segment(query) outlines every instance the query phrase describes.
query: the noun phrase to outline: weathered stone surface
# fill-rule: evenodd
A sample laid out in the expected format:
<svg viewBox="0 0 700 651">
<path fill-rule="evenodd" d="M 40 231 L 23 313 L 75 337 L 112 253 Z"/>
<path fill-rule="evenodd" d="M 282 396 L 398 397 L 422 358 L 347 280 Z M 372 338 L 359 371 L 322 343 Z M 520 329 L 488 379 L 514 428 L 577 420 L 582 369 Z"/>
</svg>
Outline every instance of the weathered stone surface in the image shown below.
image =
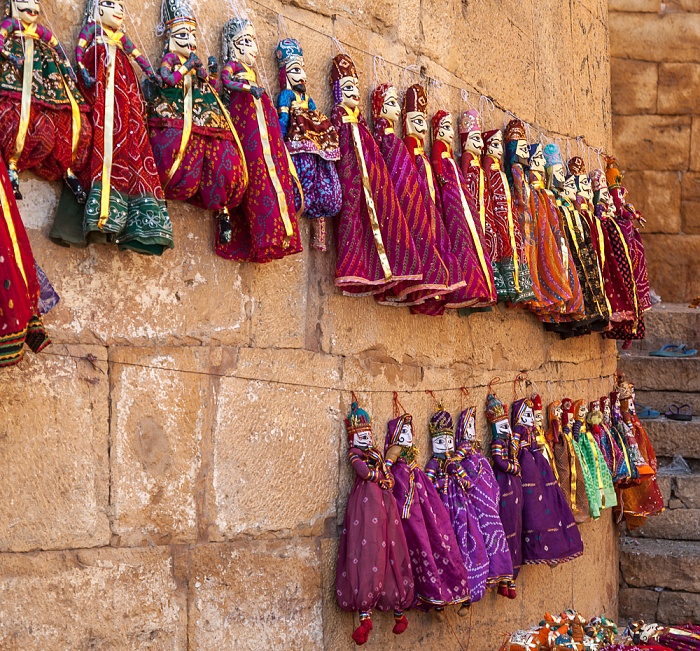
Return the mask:
<svg viewBox="0 0 700 651">
<path fill-rule="evenodd" d="M 613 116 L 613 127 L 614 148 L 620 164 L 627 170 L 688 170 L 690 150 L 691 118 L 681 116 L 677 117 L 648 115 L 640 116 Z"/>
<path fill-rule="evenodd" d="M 644 233 L 679 233 L 681 229 L 681 173 L 675 172 L 638 171 L 625 174 L 623 182 L 629 193 L 630 198 L 646 220 Z"/>
<path fill-rule="evenodd" d="M 695 269 L 698 247 L 700 247 L 700 235 L 689 235 L 677 236 L 651 233 L 643 236 L 649 276 L 652 287 L 656 287 L 664 300 L 674 302 L 687 302 L 700 294 L 700 279 Z M 674 254 L 669 257 L 669 251 Z"/>
<path fill-rule="evenodd" d="M 700 15 L 692 14 L 675 14 L 664 15 L 648 13 L 626 13 L 610 12 L 611 57 L 615 57 L 650 61 L 671 62 L 700 62 Z"/>
<path fill-rule="evenodd" d="M 209 349 L 203 347 L 147 348 L 115 347 L 110 349 L 111 372 L 112 509 L 113 513 L 112 532 L 117 536 L 120 545 L 136 546 L 148 543 L 162 544 L 195 542 L 197 538 L 197 498 L 196 483 L 202 460 L 202 439 L 208 438 L 210 429 L 209 378 L 204 374 L 210 370 Z"/>
<path fill-rule="evenodd" d="M 665 10 L 668 12 L 681 12 L 700 13 L 700 0 L 668 0 L 665 4 Z"/>
<path fill-rule="evenodd" d="M 290 539 L 285 541 L 249 542 L 198 546 L 191 552 L 189 590 L 189 650 L 233 648 L 242 651 L 265 651 L 273 649 L 304 649 L 319 651 L 324 650 L 322 612 L 321 559 L 316 543 L 308 539 Z"/>
<path fill-rule="evenodd" d="M 633 378 L 635 386 L 641 390 L 656 390 L 690 392 L 700 391 L 700 358 L 666 358 L 637 355 L 622 355 L 620 361 L 620 367 L 629 377 Z"/>
<path fill-rule="evenodd" d="M 645 421 L 645 425 L 649 428 L 655 428 L 655 439 L 659 440 L 666 450 L 676 449 L 672 446 L 677 444 L 679 452 L 692 458 L 700 458 L 700 442 L 696 443 L 694 439 L 696 435 L 694 423 L 687 423 L 661 420 Z M 693 393 L 688 393 L 657 391 L 637 391 L 637 399 L 640 404 L 649 406 L 664 413 L 672 402 L 680 405 L 688 404 L 695 415 L 700 414 L 700 395 Z M 675 440 L 676 436 L 681 437 Z M 670 456 L 666 454 L 661 456 Z"/>
<path fill-rule="evenodd" d="M 104 546 L 109 543 L 110 535 L 107 513 L 109 484 L 108 451 L 109 430 L 108 413 L 109 380 L 106 349 L 96 346 L 66 346 L 54 345 L 38 356 L 28 353 L 20 365 L 0 372 L 0 514 L 0 551 L 20 551 Z"/>
<path fill-rule="evenodd" d="M 630 535 L 648 538 L 676 540 L 700 540 L 700 509 L 680 508 L 671 508 L 652 518 L 648 518 L 644 526 L 635 531 Z"/>
<path fill-rule="evenodd" d="M 631 587 L 648 588 L 659 587 L 690 592 L 700 592 L 700 578 L 695 571 L 700 561 L 700 542 L 694 542 L 630 538 L 622 541 L 620 557 L 622 578 Z"/>
<path fill-rule="evenodd" d="M 657 484 L 662 494 L 665 506 L 668 507 L 669 503 L 672 499 L 673 483 L 673 478 L 664 474 L 657 474 Z M 653 440 L 651 444 L 654 444 Z M 648 429 L 646 428 L 648 434 Z"/>
<path fill-rule="evenodd" d="M 671 115 L 692 114 L 697 112 L 697 107 L 695 99 L 700 91 L 700 64 L 694 63 L 660 63 L 658 73 L 658 113 Z"/>
<path fill-rule="evenodd" d="M 0 648 L 9 651 L 52 651 L 62 649 L 98 649 L 108 651 L 120 651 L 126 649 L 147 649 L 155 651 L 185 651 L 187 643 L 187 604 L 185 590 L 179 590 L 173 576 L 172 560 L 167 549 L 105 549 L 65 552 L 45 552 L 34 554 L 0 554 Z"/>
<path fill-rule="evenodd" d="M 611 81 L 614 92 L 612 96 L 612 110 L 615 115 L 629 115 L 655 113 L 657 104 L 658 63 L 618 58 L 612 58 L 611 63 Z"/>
<path fill-rule="evenodd" d="M 690 152 L 690 159 L 689 163 L 691 171 L 700 171 L 700 116 L 693 116 L 692 121 L 691 143 Z"/>
<path fill-rule="evenodd" d="M 645 321 L 647 329 L 647 337 L 645 341 L 648 350 L 658 350 L 663 344 L 672 343 L 684 343 L 693 348 L 700 347 L 700 310 L 691 308 L 685 303 L 670 303 L 664 302 L 654 306 L 651 311 L 645 313 Z"/>
<path fill-rule="evenodd" d="M 682 230 L 684 234 L 700 235 L 700 201 L 683 201 L 681 204 L 681 218 Z"/>
<path fill-rule="evenodd" d="M 324 519 L 334 513 L 339 444 L 342 435 L 338 391 L 230 378 L 222 378 L 217 384 L 215 396 L 216 410 L 213 428 L 213 470 L 211 474 L 208 508 L 211 515 L 213 540 L 223 540 L 244 532 L 257 533 L 268 531 L 310 531 L 321 526 Z M 268 360 L 277 360 L 269 368 L 282 373 L 282 382 L 315 384 L 314 379 L 326 369 L 326 375 L 334 376 L 337 371 L 335 359 L 305 351 L 267 351 Z"/>
<path fill-rule="evenodd" d="M 659 599 L 659 593 L 653 590 L 633 588 L 622 588 L 619 594 L 619 616 L 621 621 L 625 621 L 643 619 L 651 622 L 658 621 L 656 616 Z"/>
<path fill-rule="evenodd" d="M 700 475 L 696 474 L 690 475 L 680 475 L 675 478 L 674 483 L 674 497 L 682 502 L 685 508 L 690 509 L 700 509 Z"/>
<path fill-rule="evenodd" d="M 679 625 L 700 621 L 700 594 L 696 594 L 681 592 L 665 591 L 660 594 L 658 609 L 658 622 L 666 624 Z"/>
<path fill-rule="evenodd" d="M 609 8 L 610 12 L 644 12 L 655 13 L 661 10 L 661 0 L 609 0 Z"/>
</svg>

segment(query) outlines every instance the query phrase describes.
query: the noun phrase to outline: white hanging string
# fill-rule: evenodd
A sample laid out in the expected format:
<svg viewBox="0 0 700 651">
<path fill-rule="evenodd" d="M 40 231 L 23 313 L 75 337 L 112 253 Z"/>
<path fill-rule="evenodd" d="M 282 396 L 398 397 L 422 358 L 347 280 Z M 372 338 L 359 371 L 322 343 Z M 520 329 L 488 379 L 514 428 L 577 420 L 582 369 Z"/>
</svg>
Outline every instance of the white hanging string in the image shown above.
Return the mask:
<svg viewBox="0 0 700 651">
<path fill-rule="evenodd" d="M 410 65 L 403 67 L 402 76 L 402 82 L 404 87 L 406 88 L 412 84 L 410 79 L 407 79 L 408 75 L 414 75 L 414 79 L 413 83 L 417 83 L 419 72 L 420 74 L 420 68 L 418 64 L 410 64 Z"/>
<path fill-rule="evenodd" d="M 509 110 L 506 110 L 504 114 L 503 125 L 504 130 L 510 120 L 508 119 L 517 119 L 517 116 Z"/>
<path fill-rule="evenodd" d="M 383 83 L 389 83 L 390 74 L 387 67 L 385 59 L 379 55 L 373 55 L 373 89 Z"/>
<path fill-rule="evenodd" d="M 277 31 L 278 41 L 282 40 L 289 37 L 289 33 L 283 16 L 281 13 L 277 13 Z"/>
<path fill-rule="evenodd" d="M 487 123 L 489 127 L 493 127 L 493 114 L 495 111 L 495 105 L 492 99 L 488 96 L 481 94 L 479 101 L 479 111 L 482 117 L 483 122 L 486 127 Z"/>
<path fill-rule="evenodd" d="M 145 58 L 152 69 L 155 69 L 149 57 L 147 52 L 134 21 L 125 3 L 124 5 L 126 16 L 128 17 L 132 31 L 134 32 L 138 41 L 139 47 L 141 53 Z M 108 48 L 105 49 L 108 51 Z"/>
</svg>

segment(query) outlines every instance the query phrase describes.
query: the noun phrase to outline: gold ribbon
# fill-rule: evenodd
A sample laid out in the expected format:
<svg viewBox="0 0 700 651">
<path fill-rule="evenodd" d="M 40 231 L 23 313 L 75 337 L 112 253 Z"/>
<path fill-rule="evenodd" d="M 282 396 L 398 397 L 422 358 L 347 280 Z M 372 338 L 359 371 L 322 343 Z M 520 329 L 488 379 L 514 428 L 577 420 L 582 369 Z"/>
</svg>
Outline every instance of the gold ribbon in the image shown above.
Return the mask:
<svg viewBox="0 0 700 651">
<path fill-rule="evenodd" d="M 183 120 L 183 128 L 179 150 L 167 174 L 163 189 L 167 188 L 183 161 L 186 149 L 191 136 L 193 121 L 193 87 L 192 72 L 188 71 L 183 80 L 184 105 Z"/>
<path fill-rule="evenodd" d="M 363 188 L 376 248 L 384 274 L 385 280 L 392 280 L 393 274 L 388 259 L 383 241 L 371 188 L 361 139 L 358 124 L 358 119 L 359 109 L 353 111 L 345 105 L 341 105 L 345 110 L 347 115 L 342 118 L 343 123 L 349 124 L 353 138 L 355 152 L 358 163 L 360 165 Z"/>
<path fill-rule="evenodd" d="M 503 184 L 507 202 L 507 216 L 510 240 L 510 243 L 513 251 L 514 271 L 514 278 L 515 288 L 517 292 L 520 292 L 519 273 L 519 257 L 517 249 L 517 245 L 515 235 L 515 229 L 512 208 L 512 199 L 507 178 L 504 172 L 498 166 L 498 170 Z"/>
<path fill-rule="evenodd" d="M 599 272 L 600 286 L 604 295 L 607 308 L 608 314 L 612 315 L 612 307 L 609 299 L 605 291 L 605 282 L 603 273 L 606 260 L 604 242 L 604 236 L 601 221 L 591 212 L 593 222 L 595 222 L 596 230 L 598 234 L 599 248 L 599 263 L 597 266 Z"/>
<path fill-rule="evenodd" d="M 566 443 L 570 466 L 570 502 L 571 508 L 574 513 L 578 512 L 576 496 L 577 488 L 577 478 L 576 461 L 577 457 L 575 451 L 572 438 L 570 434 L 564 434 L 564 438 Z"/>
<path fill-rule="evenodd" d="M 118 31 L 109 38 L 103 38 L 109 63 L 106 70 L 105 110 L 104 121 L 103 156 L 103 161 L 101 183 L 101 192 L 100 215 L 98 222 L 98 227 L 101 231 L 108 221 L 109 215 L 111 184 L 111 174 L 113 158 L 113 145 L 115 109 L 114 105 L 115 91 L 115 76 L 117 40 L 122 35 Z"/>
<path fill-rule="evenodd" d="M 488 264 L 486 260 L 481 240 L 472 215 L 459 178 L 460 176 L 454 159 L 448 154 L 447 159 L 452 166 L 455 176 L 465 217 L 475 245 L 482 270 L 486 279 L 490 294 L 493 293 L 493 287 L 491 279 L 491 275 Z"/>
<path fill-rule="evenodd" d="M 278 204 L 286 235 L 283 244 L 283 248 L 288 248 L 294 233 L 284 190 L 280 181 L 272 155 L 267 125 L 261 100 L 251 95 L 252 99 L 253 98 L 264 157 L 269 176 L 276 193 Z M 247 72 L 252 73 L 248 68 Z"/>
<path fill-rule="evenodd" d="M 26 286 L 28 290 L 28 282 L 24 267 L 21 253 L 14 224 L 12 220 L 10 204 L 3 184 L 0 181 L 0 202 L 3 211 L 3 215 L 12 243 L 15 260 L 23 278 Z"/>
<path fill-rule="evenodd" d="M 13 153 L 9 160 L 9 168 L 15 169 L 24 149 L 28 130 L 31 113 L 32 84 L 33 76 L 34 48 L 34 39 L 37 38 L 36 33 L 36 26 L 32 25 L 23 29 L 22 34 L 27 37 L 23 45 L 24 59 L 20 119 Z"/>
<path fill-rule="evenodd" d="M 239 151 L 239 155 L 243 169 L 243 182 L 244 188 L 247 188 L 249 183 L 249 177 L 246 159 L 244 153 L 237 131 L 233 123 L 228 110 L 224 105 L 217 91 L 216 91 L 207 80 L 206 83 L 218 104 L 227 122 L 229 128 L 234 138 L 237 147 Z"/>
<path fill-rule="evenodd" d="M 436 198 L 436 188 L 433 173 L 432 167 L 429 160 L 427 158 L 424 153 L 424 151 L 421 147 L 420 155 L 424 159 L 424 163 L 426 171 L 426 175 L 430 193 L 433 202 L 437 207 Z"/>
</svg>

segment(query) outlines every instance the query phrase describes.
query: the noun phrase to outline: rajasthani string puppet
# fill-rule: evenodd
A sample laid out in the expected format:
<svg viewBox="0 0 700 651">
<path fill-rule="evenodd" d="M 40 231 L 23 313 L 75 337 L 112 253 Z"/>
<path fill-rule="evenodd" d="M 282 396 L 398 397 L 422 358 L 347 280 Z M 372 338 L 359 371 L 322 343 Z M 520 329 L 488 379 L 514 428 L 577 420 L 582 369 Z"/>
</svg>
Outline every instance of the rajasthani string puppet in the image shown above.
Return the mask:
<svg viewBox="0 0 700 651">
<path fill-rule="evenodd" d="M 559 211 L 560 237 L 562 252 L 562 257 L 566 265 L 568 290 L 571 296 L 565 303 L 559 326 L 553 329 L 563 334 L 578 334 L 577 329 L 587 326 L 585 309 L 582 290 L 576 267 L 573 262 L 566 233 L 573 229 L 573 202 L 564 194 L 564 188 L 566 181 L 566 173 L 559 145 L 552 143 L 545 146 L 543 151 L 546 163 L 546 182 L 547 190 L 552 193 Z"/>
<path fill-rule="evenodd" d="M 427 107 L 427 94 L 422 86 L 416 84 L 409 87 L 404 95 L 403 112 L 404 143 L 417 170 L 420 192 L 434 233 L 438 252 L 448 272 L 448 291 L 455 292 L 466 286 L 458 259 L 452 251 L 452 244 L 443 218 L 440 191 L 429 159 L 425 152 L 425 142 L 428 132 Z M 437 296 L 411 308 L 411 312 L 436 316 L 444 313 L 449 296 Z"/>
<path fill-rule="evenodd" d="M 64 178 L 80 203 L 85 203 L 87 195 L 73 172 L 80 171 L 86 162 L 91 135 L 91 125 L 84 115 L 89 109 L 77 87 L 76 78 L 64 49 L 53 33 L 39 22 L 41 10 L 41 0 L 5 0 L 5 16 L 0 27 L 0 118 L 3 127 L 0 133 L 0 150 L 7 165 L 15 196 L 20 199 L 18 172 L 30 168 L 44 179 L 54 181 Z"/>
<path fill-rule="evenodd" d="M 456 453 L 453 460 L 460 462 L 468 477 L 472 487 L 466 495 L 474 509 L 485 544 L 489 563 L 487 586 L 502 585 L 507 586 L 513 579 L 513 564 L 499 512 L 500 490 L 491 466 L 482 453 L 476 435 L 476 406 L 471 406 L 460 414 L 455 432 Z M 498 592 L 503 596 L 508 596 L 502 591 Z"/>
<path fill-rule="evenodd" d="M 616 386 L 619 396 L 623 421 L 630 429 L 637 446 L 637 451 L 641 455 L 644 465 L 638 464 L 639 477 L 641 481 L 638 485 L 623 489 L 620 493 L 620 507 L 629 526 L 634 527 L 642 526 L 645 522 L 647 517 L 661 513 L 664 509 L 664 500 L 657 482 L 657 461 L 655 452 L 647 433 L 636 413 L 634 386 L 620 377 Z"/>
<path fill-rule="evenodd" d="M 543 404 L 540 395 L 536 394 L 531 397 L 534 419 L 532 434 L 536 443 L 536 447 L 545 458 L 552 469 L 556 478 L 556 467 L 554 457 L 553 447 L 548 440 L 545 430 Z"/>
<path fill-rule="evenodd" d="M 569 251 L 560 229 L 559 214 L 554 195 L 551 191 L 546 189 L 546 162 L 541 144 L 537 143 L 529 146 L 529 158 L 530 210 L 535 230 L 534 238 L 537 245 L 531 249 L 530 268 L 539 270 L 533 276 L 533 284 L 536 294 L 539 286 L 540 299 L 532 303 L 528 306 L 550 322 L 555 321 L 566 311 L 566 304 L 572 297 L 569 281 L 568 265 L 572 263 L 569 258 Z"/>
<path fill-rule="evenodd" d="M 638 321 L 643 324 L 643 314 L 651 308 L 650 291 L 645 254 L 640 234 L 635 222 L 644 223 L 641 215 L 635 210 L 634 206 L 626 201 L 627 192 L 622 183 L 622 176 L 614 157 L 606 157 L 606 178 L 615 213 L 615 222 L 625 241 L 633 272 L 635 290 L 638 303 Z M 628 340 L 644 338 L 645 333 L 644 328 L 637 328 L 635 332 L 628 322 L 614 325 L 612 329 L 603 335 L 607 338 Z"/>
<path fill-rule="evenodd" d="M 502 294 L 498 295 L 499 300 L 515 303 L 530 301 L 535 298 L 532 288 L 532 280 L 528 263 L 525 256 L 522 234 L 519 224 L 513 213 L 512 198 L 507 178 L 501 167 L 503 152 L 503 134 L 499 129 L 483 132 L 484 152 L 482 163 L 486 176 L 486 192 L 485 197 L 487 214 L 493 215 L 493 228 L 496 245 L 491 261 L 503 280 Z"/>
<path fill-rule="evenodd" d="M 484 596 L 489 572 L 489 562 L 487 548 L 474 506 L 468 495 L 473 487 L 468 475 L 455 455 L 453 422 L 450 414 L 441 408 L 431 417 L 429 426 L 432 448 L 432 456 L 426 467 L 426 474 L 435 485 L 445 507 L 449 514 L 453 530 L 456 535 L 463 564 L 468 578 L 470 603 L 478 601 Z M 467 615 L 468 602 L 458 611 L 461 616 Z"/>
<path fill-rule="evenodd" d="M 590 516 L 595 520 L 599 518 L 603 507 L 603 499 L 595 471 L 595 467 L 586 453 L 585 422 L 586 412 L 582 409 L 584 402 L 580 401 L 575 402 L 570 399 L 564 399 L 564 406 L 568 424 L 565 428 L 571 433 L 575 453 L 581 464 L 582 476 L 587 498 Z"/>
<path fill-rule="evenodd" d="M 35 268 L 35 263 L 30 244 L 15 199 L 11 182 L 4 163 L 0 160 L 0 284 L 2 288 L 0 294 L 0 368 L 19 363 L 23 357 L 25 343 L 33 352 L 38 353 L 51 342 L 44 329 L 39 309 L 40 287 Z"/>
<path fill-rule="evenodd" d="M 644 324 L 636 286 L 633 263 L 628 245 L 623 233 L 615 218 L 613 200 L 609 191 L 605 174 L 601 169 L 595 169 L 591 174 L 591 181 L 594 194 L 595 217 L 601 221 L 603 240 L 600 247 L 605 292 L 611 308 L 610 322 L 613 330 L 631 336 L 642 336 L 644 332 Z"/>
<path fill-rule="evenodd" d="M 121 248 L 147 254 L 161 255 L 165 249 L 173 248 L 172 229 L 145 124 L 145 105 L 132 64 L 134 60 L 149 79 L 155 80 L 155 75 L 146 57 L 139 52 L 124 31 L 124 2 L 117 0 L 88 0 L 83 26 L 75 49 L 82 91 L 91 107 L 90 118 L 92 122 L 93 144 L 87 165 L 80 177 L 84 187 L 89 188 L 82 229 L 88 241 L 112 241 Z"/>
<path fill-rule="evenodd" d="M 620 398 L 617 390 L 610 393 L 611 413 L 611 432 L 623 453 L 628 469 L 626 476 L 615 478 L 616 487 L 620 488 L 638 484 L 647 476 L 651 475 L 651 470 L 643 459 L 631 426 L 623 419 Z M 618 495 L 618 505 L 622 507 L 622 501 Z"/>
<path fill-rule="evenodd" d="M 281 131 L 297 171 L 304 197 L 305 215 L 310 219 L 312 232 L 312 247 L 323 252 L 327 251 L 327 220 L 337 215 L 342 206 L 342 191 L 335 164 L 340 158 L 338 135 L 327 116 L 319 111 L 312 97 L 307 94 L 307 78 L 304 66 L 303 52 L 300 43 L 296 39 L 286 38 L 279 42 L 276 51 L 276 57 L 279 70 L 280 93 L 277 102 Z"/>
<path fill-rule="evenodd" d="M 222 38 L 224 66 L 221 72 L 221 82 L 229 102 L 230 115 L 241 139 L 247 164 L 249 184 L 240 206 L 231 212 L 229 224 L 219 219 L 219 235 L 216 242 L 216 253 L 223 258 L 264 263 L 303 251 L 297 221 L 293 183 L 296 176 L 296 171 L 283 141 L 277 113 L 265 89 L 259 85 L 254 68 L 258 55 L 255 27 L 249 19 L 235 16 L 224 25 Z"/>
<path fill-rule="evenodd" d="M 568 163 L 569 174 L 565 182 L 565 196 L 573 202 L 574 232 L 569 233 L 570 252 L 573 256 L 583 291 L 585 309 L 591 331 L 602 331 L 607 327 L 610 311 L 604 290 L 599 244 L 602 239 L 602 226 L 599 220 L 594 217 L 592 203 L 593 194 L 590 179 L 586 171 L 585 163 L 581 157 L 572 157 Z"/>
<path fill-rule="evenodd" d="M 420 258 L 423 271 L 423 280 L 418 282 L 408 282 L 397 284 L 380 297 L 381 302 L 399 301 L 404 305 L 414 305 L 419 304 L 430 298 L 446 293 L 449 279 L 447 270 L 439 254 L 435 239 L 435 231 L 420 190 L 417 170 L 404 143 L 394 132 L 401 115 L 401 108 L 396 88 L 385 83 L 373 90 L 371 97 L 374 125 L 374 135 L 382 155 L 386 163 L 404 215 Z"/>
<path fill-rule="evenodd" d="M 416 606 L 423 610 L 431 607 L 442 608 L 448 604 L 469 602 L 470 594 L 467 573 L 449 516 L 434 486 L 418 464 L 419 449 L 414 445 L 412 417 L 407 413 L 396 417 L 388 423 L 385 450 L 386 464 L 394 477 L 393 494 L 396 499 L 408 547 L 415 586 Z M 400 406 L 395 395 L 395 407 Z"/>
<path fill-rule="evenodd" d="M 600 400 L 590 401 L 588 414 L 586 418 L 589 433 L 595 441 L 601 453 L 610 474 L 612 482 L 614 477 L 616 457 L 615 449 L 612 439 L 604 426 L 604 416 Z"/>
<path fill-rule="evenodd" d="M 477 209 L 467 190 L 461 171 L 453 158 L 452 145 L 455 136 L 452 115 L 440 109 L 432 118 L 433 136 L 433 144 L 431 158 L 434 174 L 437 179 L 442 203 L 443 217 L 449 234 L 453 252 L 459 261 L 466 286 L 457 292 L 450 294 L 447 300 L 447 307 L 459 307 L 482 306 L 493 304 L 497 301 L 492 265 L 487 253 L 484 234 L 482 230 Z"/>
<path fill-rule="evenodd" d="M 352 59 L 346 54 L 339 54 L 333 60 L 330 78 L 335 104 L 331 118 L 339 134 L 341 157 L 337 165 L 343 191 L 343 205 L 338 217 L 336 232 L 337 252 L 335 284 L 347 295 L 371 295 L 383 292 L 401 281 L 422 281 L 423 273 L 420 258 L 404 216 L 386 164 L 359 108 L 360 96 L 358 75 Z"/>
<path fill-rule="evenodd" d="M 229 209 L 234 209 L 240 204 L 247 184 L 247 169 L 240 140 L 226 108 L 213 85 L 204 64 L 197 56 L 197 24 L 192 10 L 185 0 L 163 0 L 160 23 L 156 31 L 166 37 L 165 50 L 158 73 L 158 85 L 146 80 L 144 84 L 148 101 L 150 138 L 159 175 L 167 199 L 185 201 L 214 212 L 225 224 L 229 223 Z"/>
<path fill-rule="evenodd" d="M 613 425 L 612 410 L 613 401 L 617 401 L 617 393 L 613 393 L 608 396 L 601 397 L 600 402 L 601 409 L 603 416 L 601 427 L 603 431 L 603 437 L 608 439 L 613 452 L 613 468 L 611 469 L 613 481 L 615 486 L 629 482 L 633 479 L 634 464 L 631 463 L 626 446 L 616 427 Z"/>
<path fill-rule="evenodd" d="M 461 168 L 468 192 L 471 196 L 477 208 L 479 219 L 485 239 L 486 252 L 490 260 L 495 261 L 494 253 L 497 249 L 493 227 L 493 215 L 487 214 L 486 187 L 486 177 L 482 163 L 484 144 L 482 135 L 481 114 L 475 109 L 470 109 L 462 114 L 460 125 L 460 138 L 462 150 L 461 157 Z M 496 264 L 492 264 L 494 275 L 494 283 L 498 297 L 504 294 L 503 280 Z"/>
<path fill-rule="evenodd" d="M 520 444 L 519 435 L 511 430 L 506 406 L 493 392 L 487 396 L 486 415 L 492 430 L 491 453 L 496 480 L 500 489 L 500 502 L 499 513 L 509 547 L 513 568 L 513 580 L 504 579 L 499 583 L 498 593 L 512 599 L 516 598 L 515 580 L 519 573 L 522 562 L 523 493 L 519 455 Z"/>
<path fill-rule="evenodd" d="M 408 623 L 403 611 L 414 603 L 414 584 L 409 553 L 398 507 L 392 492 L 394 479 L 374 441 L 370 416 L 353 401 L 346 423 L 349 447 L 348 459 L 357 475 L 348 499 L 344 523 L 340 539 L 336 577 L 336 600 L 341 610 L 360 613 L 360 624 L 353 633 L 353 639 L 357 645 L 365 644 L 373 627 L 371 617 L 373 609 L 394 612 L 395 619 L 394 634 L 404 633 Z"/>
<path fill-rule="evenodd" d="M 520 442 L 519 459 L 522 477 L 522 493 L 523 497 L 522 514 L 522 564 L 543 564 L 554 565 L 571 560 L 583 555 L 583 543 L 571 510 L 554 476 L 551 466 L 539 449 L 533 433 L 534 421 L 533 402 L 528 399 L 520 399 L 512 404 L 511 423 L 513 434 L 518 436 Z"/>
<path fill-rule="evenodd" d="M 553 447 L 556 470 L 559 483 L 574 516 L 575 521 L 579 524 L 590 520 L 590 512 L 584 479 L 584 470 L 576 451 L 572 433 L 573 421 L 573 401 L 567 398 L 562 401 L 556 401 L 550 404 L 548 408 L 549 427 L 547 437 Z"/>
</svg>

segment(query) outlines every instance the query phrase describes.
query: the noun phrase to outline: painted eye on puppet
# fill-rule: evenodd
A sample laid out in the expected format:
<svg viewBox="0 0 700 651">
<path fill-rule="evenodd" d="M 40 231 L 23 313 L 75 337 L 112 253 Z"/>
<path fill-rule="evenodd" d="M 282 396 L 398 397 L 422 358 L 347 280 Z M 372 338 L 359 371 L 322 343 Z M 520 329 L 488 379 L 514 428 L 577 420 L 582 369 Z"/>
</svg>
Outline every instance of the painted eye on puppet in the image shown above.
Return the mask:
<svg viewBox="0 0 700 651">
<path fill-rule="evenodd" d="M 417 116 L 410 119 L 413 126 L 418 133 L 424 133 L 427 129 L 427 123 L 425 119 L 421 116 Z"/>
</svg>

